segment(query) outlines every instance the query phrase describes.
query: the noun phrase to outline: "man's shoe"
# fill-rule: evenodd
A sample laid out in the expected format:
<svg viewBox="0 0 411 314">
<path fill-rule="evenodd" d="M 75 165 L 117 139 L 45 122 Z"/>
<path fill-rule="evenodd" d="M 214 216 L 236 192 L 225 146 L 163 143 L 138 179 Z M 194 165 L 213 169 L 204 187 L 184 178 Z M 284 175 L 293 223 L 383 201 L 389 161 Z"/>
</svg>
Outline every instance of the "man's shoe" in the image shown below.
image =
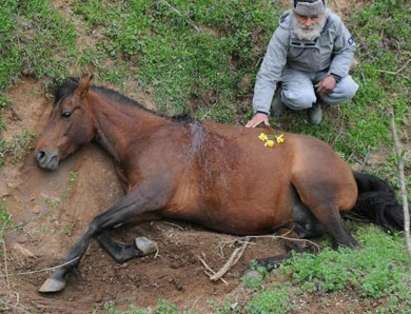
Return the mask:
<svg viewBox="0 0 411 314">
<path fill-rule="evenodd" d="M 281 88 L 282 87 L 278 86 L 275 92 L 272 103 L 271 107 L 273 116 L 276 117 L 280 117 L 285 111 L 285 106 L 281 101 Z"/>
<path fill-rule="evenodd" d="M 309 118 L 310 122 L 315 125 L 319 125 L 321 123 L 322 119 L 322 112 L 321 105 L 317 103 L 312 105 L 314 106 L 308 110 Z"/>
</svg>

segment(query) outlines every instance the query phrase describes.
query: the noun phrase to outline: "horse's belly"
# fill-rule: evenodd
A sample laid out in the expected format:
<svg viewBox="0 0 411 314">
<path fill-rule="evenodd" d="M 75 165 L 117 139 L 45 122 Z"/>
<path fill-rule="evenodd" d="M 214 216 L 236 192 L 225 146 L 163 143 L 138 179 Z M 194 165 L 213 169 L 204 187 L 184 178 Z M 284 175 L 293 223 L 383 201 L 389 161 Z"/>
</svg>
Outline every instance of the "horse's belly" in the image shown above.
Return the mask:
<svg viewBox="0 0 411 314">
<path fill-rule="evenodd" d="M 284 220 L 275 218 L 275 208 L 266 208 L 268 209 L 249 212 L 251 211 L 239 211 L 239 213 L 227 215 L 222 215 L 219 217 L 214 217 L 203 222 L 203 225 L 209 228 L 220 232 L 239 235 L 265 234 L 272 232 L 283 224 Z"/>
<path fill-rule="evenodd" d="M 267 207 L 250 209 L 250 207 L 233 209 L 221 208 L 205 208 L 194 210 L 191 208 L 190 210 L 178 209 L 171 209 L 167 210 L 163 213 L 166 218 L 191 222 L 205 227 L 212 230 L 229 234 L 243 235 L 260 234 L 269 233 L 288 222 L 292 220 L 292 211 L 291 207 L 282 208 L 278 207 L 274 208 L 272 205 Z"/>
</svg>

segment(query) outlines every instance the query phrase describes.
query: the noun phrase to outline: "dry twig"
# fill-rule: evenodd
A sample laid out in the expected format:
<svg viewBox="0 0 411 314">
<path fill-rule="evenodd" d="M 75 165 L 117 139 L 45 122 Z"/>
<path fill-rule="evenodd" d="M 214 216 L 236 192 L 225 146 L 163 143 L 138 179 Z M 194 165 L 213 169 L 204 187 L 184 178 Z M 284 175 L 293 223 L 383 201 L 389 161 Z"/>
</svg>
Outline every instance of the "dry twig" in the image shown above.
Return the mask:
<svg viewBox="0 0 411 314">
<path fill-rule="evenodd" d="M 291 232 L 290 231 L 288 232 L 287 232 L 283 235 L 277 235 L 279 236 L 274 235 L 270 235 L 252 236 L 248 236 L 244 238 L 270 238 L 274 240 L 277 239 L 281 239 L 294 242 L 302 242 L 310 244 L 314 247 L 319 251 L 320 251 L 321 246 L 316 243 L 310 240 L 306 239 L 294 238 L 284 236 Z"/>
<path fill-rule="evenodd" d="M 391 125 L 394 142 L 395 151 L 398 158 L 398 164 L 401 193 L 403 207 L 404 217 L 404 229 L 405 235 L 408 254 L 411 256 L 411 246 L 410 225 L 410 215 L 408 205 L 407 193 L 406 189 L 404 171 L 404 165 L 403 152 L 401 148 L 401 145 L 399 140 L 395 122 L 395 116 L 394 111 L 395 110 L 391 109 Z"/>
<path fill-rule="evenodd" d="M 248 237 L 246 239 L 242 246 L 238 248 L 235 249 L 230 257 L 220 270 L 212 276 L 211 275 L 210 280 L 214 281 L 218 280 L 224 276 L 229 270 L 232 267 L 237 263 L 243 254 L 249 242 L 249 241 Z"/>
<path fill-rule="evenodd" d="M 216 273 L 211 268 L 205 261 L 202 257 L 198 256 L 197 256 L 200 261 L 206 269 L 205 274 L 209 277 L 211 277 L 215 275 Z M 228 285 L 228 282 L 223 279 L 224 278 L 219 278 L 224 284 Z"/>
<path fill-rule="evenodd" d="M 2 241 L 3 250 L 4 266 L 5 275 L 4 276 L 6 279 L 7 288 L 10 289 L 10 284 L 8 270 L 7 253 L 6 244 L 5 246 L 5 241 Z"/>
<path fill-rule="evenodd" d="M 7 250 L 4 237 L 5 224 L 4 224 L 1 229 L 0 232 L 0 241 L 2 242 L 2 246 L 4 263 L 4 270 L 5 274 L 1 276 L 4 277 L 5 277 L 8 290 L 9 289 L 10 289 L 9 275 L 8 272 Z"/>
<path fill-rule="evenodd" d="M 159 0 L 162 2 L 166 5 L 174 12 L 185 19 L 186 19 L 187 23 L 191 26 L 198 32 L 200 32 L 201 31 L 199 27 L 198 26 L 194 24 L 194 22 L 185 15 L 178 10 L 165 0 Z"/>
<path fill-rule="evenodd" d="M 409 59 L 403 64 L 404 65 L 400 67 L 395 73 L 395 74 L 399 74 L 401 72 L 405 69 L 406 69 L 408 65 L 411 61 L 411 59 Z"/>
</svg>

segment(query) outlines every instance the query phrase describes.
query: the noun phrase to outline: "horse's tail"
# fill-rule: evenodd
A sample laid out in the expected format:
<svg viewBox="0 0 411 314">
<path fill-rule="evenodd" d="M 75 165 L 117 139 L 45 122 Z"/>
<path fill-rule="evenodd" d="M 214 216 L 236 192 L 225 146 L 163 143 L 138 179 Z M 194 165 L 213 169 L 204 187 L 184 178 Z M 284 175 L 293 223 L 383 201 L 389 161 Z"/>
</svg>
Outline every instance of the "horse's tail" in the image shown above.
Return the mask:
<svg viewBox="0 0 411 314">
<path fill-rule="evenodd" d="M 375 176 L 363 173 L 353 172 L 358 188 L 358 198 L 353 210 L 356 213 L 371 220 L 373 222 L 387 230 L 403 230 L 404 222 L 403 209 L 396 199 L 394 191 L 388 183 L 381 179 Z"/>
</svg>

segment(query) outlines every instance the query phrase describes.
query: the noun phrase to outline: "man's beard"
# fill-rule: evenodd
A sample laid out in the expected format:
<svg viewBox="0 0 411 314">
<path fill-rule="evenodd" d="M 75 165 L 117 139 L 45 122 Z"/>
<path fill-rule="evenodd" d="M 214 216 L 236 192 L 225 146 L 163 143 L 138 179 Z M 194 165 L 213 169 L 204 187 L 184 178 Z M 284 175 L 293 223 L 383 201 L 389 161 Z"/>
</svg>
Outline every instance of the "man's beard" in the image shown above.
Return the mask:
<svg viewBox="0 0 411 314">
<path fill-rule="evenodd" d="M 324 26 L 326 22 L 327 16 L 327 14 L 325 14 L 320 17 L 320 21 L 317 23 L 307 27 L 299 23 L 296 17 L 294 15 L 292 19 L 292 24 L 293 32 L 298 39 L 301 40 L 306 40 L 311 41 L 319 37 Z"/>
</svg>

